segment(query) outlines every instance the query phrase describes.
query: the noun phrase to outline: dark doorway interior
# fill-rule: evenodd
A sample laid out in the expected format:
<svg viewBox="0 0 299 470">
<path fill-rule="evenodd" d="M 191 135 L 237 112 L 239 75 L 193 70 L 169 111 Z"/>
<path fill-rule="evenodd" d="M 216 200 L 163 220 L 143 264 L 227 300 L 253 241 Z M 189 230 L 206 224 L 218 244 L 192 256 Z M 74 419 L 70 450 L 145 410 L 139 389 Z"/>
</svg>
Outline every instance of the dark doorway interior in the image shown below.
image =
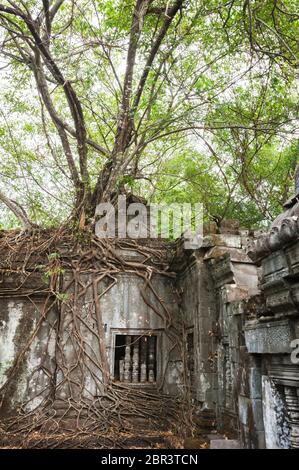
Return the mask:
<svg viewBox="0 0 299 470">
<path fill-rule="evenodd" d="M 187 366 L 189 379 L 190 383 L 191 391 L 192 393 L 194 391 L 195 383 L 195 377 L 194 356 L 194 335 L 193 331 L 187 334 Z"/>
</svg>

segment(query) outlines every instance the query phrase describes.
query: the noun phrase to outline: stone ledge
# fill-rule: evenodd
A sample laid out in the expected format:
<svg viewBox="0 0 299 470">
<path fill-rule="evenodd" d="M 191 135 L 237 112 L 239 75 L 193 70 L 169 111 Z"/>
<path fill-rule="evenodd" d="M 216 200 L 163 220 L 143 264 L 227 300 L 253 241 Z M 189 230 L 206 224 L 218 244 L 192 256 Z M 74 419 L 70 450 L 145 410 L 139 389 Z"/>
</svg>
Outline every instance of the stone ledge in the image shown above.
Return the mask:
<svg viewBox="0 0 299 470">
<path fill-rule="evenodd" d="M 266 354 L 276 354 L 291 353 L 292 350 L 290 346 L 291 341 L 294 340 L 290 325 L 289 320 L 279 320 L 281 321 L 247 324 L 245 326 L 245 341 L 249 353 Z"/>
<path fill-rule="evenodd" d="M 242 248 L 240 235 L 230 234 L 211 234 L 204 237 L 202 246 L 203 248 L 215 246 L 220 246 L 232 248 Z"/>
</svg>

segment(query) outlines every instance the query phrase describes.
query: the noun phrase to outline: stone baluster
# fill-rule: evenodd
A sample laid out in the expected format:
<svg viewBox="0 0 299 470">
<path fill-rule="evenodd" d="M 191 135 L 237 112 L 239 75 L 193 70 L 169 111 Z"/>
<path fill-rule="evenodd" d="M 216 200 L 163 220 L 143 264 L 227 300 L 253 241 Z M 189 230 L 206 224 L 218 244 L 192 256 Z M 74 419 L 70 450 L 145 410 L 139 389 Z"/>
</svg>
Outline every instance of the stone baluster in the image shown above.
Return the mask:
<svg viewBox="0 0 299 470">
<path fill-rule="evenodd" d="M 124 380 L 124 361 L 123 357 L 120 361 L 119 359 L 119 378 L 120 382 L 123 382 Z"/>
<path fill-rule="evenodd" d="M 131 336 L 129 335 L 127 336 L 126 337 L 125 357 L 124 362 L 124 382 L 129 383 L 130 383 L 132 379 L 131 368 Z"/>
<path fill-rule="evenodd" d="M 151 383 L 155 382 L 155 338 L 154 336 L 150 336 L 149 338 L 148 357 L 148 381 Z"/>
<path fill-rule="evenodd" d="M 287 408 L 288 414 L 288 421 L 290 428 L 290 438 L 291 448 L 299 448 L 299 389 L 294 387 L 289 387 L 285 386 L 284 389 Z"/>
<path fill-rule="evenodd" d="M 140 369 L 140 381 L 141 383 L 145 383 L 147 380 L 147 367 L 146 363 L 142 363 Z"/>
<path fill-rule="evenodd" d="M 132 376 L 132 382 L 134 383 L 138 383 L 139 381 L 139 339 L 137 342 L 136 339 L 133 348 L 133 357 Z"/>
<path fill-rule="evenodd" d="M 148 337 L 144 336 L 140 339 L 140 382 L 144 384 L 147 380 L 147 351 L 148 341 Z"/>
</svg>

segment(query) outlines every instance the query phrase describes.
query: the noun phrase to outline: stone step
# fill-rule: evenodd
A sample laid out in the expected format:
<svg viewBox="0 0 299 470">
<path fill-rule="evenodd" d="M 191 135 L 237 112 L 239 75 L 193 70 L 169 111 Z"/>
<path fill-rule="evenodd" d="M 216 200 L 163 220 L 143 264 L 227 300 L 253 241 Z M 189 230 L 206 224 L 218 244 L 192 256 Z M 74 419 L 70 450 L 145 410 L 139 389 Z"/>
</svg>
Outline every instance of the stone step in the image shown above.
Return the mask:
<svg viewBox="0 0 299 470">
<path fill-rule="evenodd" d="M 210 442 L 210 449 L 241 449 L 242 447 L 239 440 L 229 439 L 221 438 L 223 439 L 212 439 Z"/>
<path fill-rule="evenodd" d="M 216 433 L 212 433 L 214 432 L 207 434 L 207 438 L 209 441 L 216 440 L 221 440 L 225 439 L 225 436 L 222 434 L 215 432 Z"/>
</svg>

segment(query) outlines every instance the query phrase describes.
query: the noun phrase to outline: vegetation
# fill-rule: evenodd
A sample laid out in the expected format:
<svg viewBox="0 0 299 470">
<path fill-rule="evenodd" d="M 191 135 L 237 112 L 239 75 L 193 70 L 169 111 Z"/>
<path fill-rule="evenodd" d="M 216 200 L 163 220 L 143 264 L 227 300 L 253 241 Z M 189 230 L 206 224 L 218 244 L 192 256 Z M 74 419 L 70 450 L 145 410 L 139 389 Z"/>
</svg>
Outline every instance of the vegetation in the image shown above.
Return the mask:
<svg viewBox="0 0 299 470">
<path fill-rule="evenodd" d="M 119 193 L 131 192 L 156 202 L 203 201 L 206 218 L 219 222 L 224 218 L 239 218 L 244 226 L 259 226 L 274 218 L 281 209 L 281 204 L 294 192 L 293 181 L 297 173 L 298 137 L 296 68 L 298 64 L 298 0 L 34 0 L 0 1 L 0 155 L 0 217 L 2 227 L 11 227 L 21 222 L 26 227 L 36 224 L 43 226 L 57 226 L 70 218 L 84 226 L 93 215 L 99 201 L 114 201 Z"/>
</svg>

